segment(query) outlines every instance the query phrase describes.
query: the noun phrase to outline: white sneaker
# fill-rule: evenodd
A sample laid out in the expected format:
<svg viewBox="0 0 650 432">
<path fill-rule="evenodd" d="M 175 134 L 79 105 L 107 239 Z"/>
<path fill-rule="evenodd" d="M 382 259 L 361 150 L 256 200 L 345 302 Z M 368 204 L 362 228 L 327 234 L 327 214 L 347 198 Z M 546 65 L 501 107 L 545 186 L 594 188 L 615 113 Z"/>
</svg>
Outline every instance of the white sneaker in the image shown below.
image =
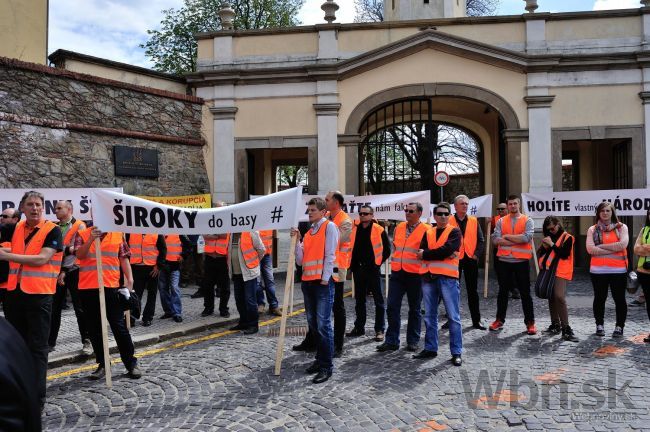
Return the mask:
<svg viewBox="0 0 650 432">
<path fill-rule="evenodd" d="M 603 336 L 605 335 L 604 326 L 602 325 L 597 325 L 596 331 L 596 335 L 599 336 Z"/>
<path fill-rule="evenodd" d="M 83 345 L 82 352 L 84 355 L 89 356 L 93 354 L 94 350 L 90 341 L 91 340 L 86 339 L 83 341 Z"/>
<path fill-rule="evenodd" d="M 618 338 L 623 336 L 623 328 L 619 326 L 616 326 L 612 334 L 612 337 Z"/>
</svg>

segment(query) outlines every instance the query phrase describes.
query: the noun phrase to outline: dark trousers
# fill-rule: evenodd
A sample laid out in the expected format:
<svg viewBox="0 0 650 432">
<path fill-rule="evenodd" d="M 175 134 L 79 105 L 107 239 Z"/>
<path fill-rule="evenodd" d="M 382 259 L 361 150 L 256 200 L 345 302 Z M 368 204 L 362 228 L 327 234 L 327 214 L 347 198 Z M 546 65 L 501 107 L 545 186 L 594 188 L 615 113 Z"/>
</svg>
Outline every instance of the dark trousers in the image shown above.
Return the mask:
<svg viewBox="0 0 650 432">
<path fill-rule="evenodd" d="M 201 287 L 204 272 L 203 265 L 203 254 L 199 254 L 197 250 L 197 246 L 193 244 L 191 251 L 181 264 L 181 283 L 194 283 Z"/>
<path fill-rule="evenodd" d="M 7 292 L 5 303 L 5 316 L 23 338 L 31 354 L 34 364 L 38 386 L 37 391 L 41 406 L 44 402 L 46 394 L 46 380 L 48 356 L 48 340 L 50 329 L 53 295 L 45 294 L 27 294 L 21 291 L 19 285 L 15 290 Z"/>
<path fill-rule="evenodd" d="M 380 283 L 380 267 L 376 265 L 357 266 L 353 272 L 355 287 L 355 305 L 356 319 L 354 325 L 356 329 L 364 330 L 367 318 L 366 307 L 366 298 L 369 291 L 371 293 L 375 304 L 375 332 L 385 332 L 385 321 L 386 307 Z"/>
<path fill-rule="evenodd" d="M 626 281 L 626 273 L 604 274 L 598 274 L 590 273 L 594 292 L 593 311 L 596 325 L 604 325 L 605 304 L 608 296 L 608 290 L 611 288 L 612 297 L 615 303 L 616 315 L 616 326 L 623 328 L 625 324 L 627 315 L 627 305 L 625 297 Z"/>
<path fill-rule="evenodd" d="M 480 323 L 481 317 L 479 303 L 478 284 L 477 286 L 478 276 L 478 261 L 469 257 L 465 257 L 459 261 L 459 282 L 461 277 L 464 273 L 464 277 L 467 293 L 468 305 L 473 325 Z"/>
<path fill-rule="evenodd" d="M 137 360 L 134 356 L 134 346 L 129 332 L 127 328 L 123 309 L 119 301 L 118 289 L 112 288 L 104 289 L 106 304 L 106 316 L 115 340 L 119 350 L 121 359 L 127 370 L 131 370 L 137 365 Z M 99 299 L 99 290 L 95 289 L 79 291 L 81 302 L 85 313 L 86 321 L 97 362 L 100 366 L 104 366 L 104 353 L 103 349 Z"/>
<path fill-rule="evenodd" d="M 155 313 L 156 300 L 158 289 L 158 278 L 150 275 L 154 267 L 155 266 L 143 265 L 132 265 L 133 279 L 134 279 L 133 288 L 142 304 L 143 296 L 146 289 L 147 299 L 143 312 L 142 310 L 142 321 L 152 321 Z"/>
<path fill-rule="evenodd" d="M 251 328 L 258 328 L 258 320 L 259 318 L 257 306 L 257 290 L 258 282 L 256 278 L 245 282 L 241 274 L 234 274 L 232 277 L 233 281 L 235 301 L 240 318 L 239 319 L 239 323 L 242 327 Z"/>
<path fill-rule="evenodd" d="M 646 300 L 645 303 L 649 320 L 650 318 L 650 300 L 649 302 L 650 296 L 650 274 L 645 274 L 637 271 L 638 278 L 641 285 Z"/>
<path fill-rule="evenodd" d="M 344 282 L 334 282 L 334 297 L 332 310 L 334 319 L 333 333 L 334 347 L 335 350 L 341 350 L 343 347 L 346 325 L 346 316 L 343 298 L 344 290 Z M 310 328 L 303 342 L 303 343 L 314 348 L 317 344 L 317 338 Z"/>
<path fill-rule="evenodd" d="M 209 311 L 213 311 L 215 304 L 215 294 L 214 290 L 215 284 L 219 292 L 219 310 L 222 315 L 228 312 L 228 304 L 230 297 L 230 281 L 228 271 L 227 257 L 219 257 L 215 258 L 206 255 L 204 265 L 204 276 L 202 289 L 204 297 L 204 308 Z"/>
<path fill-rule="evenodd" d="M 56 293 L 53 298 L 51 324 L 48 345 L 51 347 L 55 347 L 60 327 L 61 321 L 62 308 L 65 302 L 66 291 L 70 292 L 77 323 L 82 343 L 89 338 L 88 331 L 86 327 L 83 309 L 79 300 L 78 290 L 79 270 L 75 269 L 65 273 L 64 285 L 57 285 Z"/>
<path fill-rule="evenodd" d="M 418 273 L 409 273 L 405 271 L 395 271 L 390 275 L 389 288 L 387 302 L 387 314 L 388 326 L 386 334 L 385 342 L 390 345 L 400 345 L 401 309 L 402 301 L 405 294 L 407 297 L 408 304 L 407 341 L 407 345 L 417 345 L 420 339 L 422 320 L 421 307 L 423 294 L 422 291 L 422 279 Z"/>
<path fill-rule="evenodd" d="M 524 314 L 524 322 L 527 324 L 535 322 L 534 314 L 533 303 L 530 291 L 530 274 L 529 261 L 515 262 L 500 261 L 498 267 L 498 271 L 499 289 L 497 301 L 497 311 L 496 318 L 501 321 L 505 322 L 508 304 L 508 295 L 512 288 L 514 279 L 520 291 L 522 306 Z"/>
</svg>

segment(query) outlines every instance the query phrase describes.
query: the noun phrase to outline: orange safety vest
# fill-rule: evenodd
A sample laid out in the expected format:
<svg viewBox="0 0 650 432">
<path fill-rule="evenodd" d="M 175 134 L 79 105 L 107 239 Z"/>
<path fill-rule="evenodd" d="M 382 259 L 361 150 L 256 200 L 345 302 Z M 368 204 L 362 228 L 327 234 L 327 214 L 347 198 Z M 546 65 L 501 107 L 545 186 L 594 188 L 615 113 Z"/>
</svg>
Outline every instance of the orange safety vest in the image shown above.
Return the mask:
<svg viewBox="0 0 650 432">
<path fill-rule="evenodd" d="M 458 279 L 459 275 L 458 265 L 459 267 L 459 256 L 462 249 L 462 241 L 460 247 L 455 253 L 443 260 L 422 261 L 421 272 L 423 274 L 429 273 L 433 274 L 442 275 Z M 436 238 L 437 234 L 437 227 L 431 227 L 426 232 L 428 248 L 431 249 L 438 249 L 444 245 L 453 229 L 458 228 L 448 224 L 439 238 Z"/>
<path fill-rule="evenodd" d="M 68 230 L 65 235 L 63 239 L 63 242 L 64 246 L 73 246 L 73 244 L 71 243 L 74 236 L 80 229 L 85 229 L 85 225 L 82 221 L 78 220 L 76 220 Z"/>
<path fill-rule="evenodd" d="M 54 294 L 56 291 L 56 282 L 62 265 L 63 251 L 56 252 L 46 264 L 39 266 L 32 266 L 9 261 L 9 273 L 7 283 L 7 291 L 14 291 L 19 284 L 23 293 L 32 294 Z M 39 229 L 32 237 L 29 242 L 25 245 L 25 227 L 26 223 L 24 220 L 17 223 L 11 242 L 11 252 L 22 255 L 38 255 L 41 251 L 45 240 L 47 236 L 57 225 L 50 221 L 42 220 L 35 228 Z"/>
<path fill-rule="evenodd" d="M 250 232 L 242 232 L 240 238 L 240 244 L 239 246 L 246 265 L 250 269 L 257 267 L 260 263 L 259 256 L 257 251 L 254 247 L 251 234 Z"/>
<path fill-rule="evenodd" d="M 575 241 L 572 245 L 570 256 L 566 259 L 560 259 L 557 264 L 556 276 L 568 280 L 572 280 L 574 257 L 574 253 Z M 553 261 L 556 255 L 555 251 L 551 249 L 547 259 L 543 256 L 538 257 L 539 269 L 547 269 Z M 565 231 L 558 239 L 554 245 L 559 248 L 567 240 L 573 237 Z"/>
<path fill-rule="evenodd" d="M 351 258 L 352 244 L 350 240 L 344 242 L 339 239 L 339 244 L 336 253 L 336 266 L 340 269 L 348 269 L 350 265 Z M 346 219 L 350 219 L 348 215 L 343 211 L 341 209 L 337 214 L 332 221 L 338 228 Z"/>
<path fill-rule="evenodd" d="M 266 250 L 265 254 L 270 255 L 273 251 L 272 246 L 273 248 L 273 230 L 261 230 L 263 231 L 259 231 L 259 234 L 266 249 Z"/>
<path fill-rule="evenodd" d="M 157 246 L 158 234 L 130 234 L 128 242 L 131 250 L 130 264 L 135 265 L 143 265 L 152 266 L 156 265 L 157 259 L 159 252 Z"/>
<path fill-rule="evenodd" d="M 532 244 L 530 243 L 522 243 L 510 246 L 498 245 L 497 257 L 508 256 L 519 259 L 529 259 L 533 256 Z M 528 217 L 522 214 L 517 221 L 514 228 L 514 234 L 512 231 L 510 214 L 508 214 L 501 219 L 501 235 L 512 234 L 520 235 L 525 233 L 525 228 Z"/>
<path fill-rule="evenodd" d="M 303 241 L 302 281 L 308 281 L 321 280 L 324 267 L 325 251 L 325 245 L 327 226 L 330 222 L 326 220 L 326 221 L 322 223 L 317 233 L 312 235 L 311 227 L 305 235 Z"/>
<path fill-rule="evenodd" d="M 383 227 L 376 223 L 372 223 L 370 238 L 371 243 L 373 250 L 374 256 L 374 260 L 376 265 L 381 265 L 382 260 L 383 256 L 383 244 L 381 235 L 384 231 Z M 355 243 L 356 237 L 357 228 L 360 223 L 360 220 L 355 220 L 350 239 L 351 248 L 353 249 Z"/>
<path fill-rule="evenodd" d="M 0 248 L 7 248 L 11 249 L 11 242 L 4 242 L 0 243 Z M 0 289 L 6 289 L 8 281 L 5 281 L 0 283 Z"/>
<path fill-rule="evenodd" d="M 591 256 L 590 268 L 590 272 L 595 273 L 626 273 L 628 264 L 627 259 L 627 252 L 625 248 L 623 250 L 604 255 L 595 256 Z M 616 243 L 619 239 L 616 230 L 614 230 L 607 232 L 603 232 L 603 244 Z"/>
<path fill-rule="evenodd" d="M 470 257 L 473 257 L 476 251 L 478 240 L 478 221 L 476 217 L 472 216 L 466 216 L 467 222 L 465 232 L 462 237 L 460 253 L 460 259 L 464 258 L 465 254 Z M 450 216 L 449 223 L 451 226 L 460 228 L 456 220 L 455 216 Z"/>
<path fill-rule="evenodd" d="M 393 241 L 394 250 L 392 255 L 391 268 L 392 271 L 398 271 L 403 270 L 410 273 L 420 273 L 421 265 L 421 261 L 417 257 L 417 253 L 420 249 L 421 240 L 430 226 L 424 223 L 420 223 L 410 235 L 406 239 L 406 234 L 407 222 L 402 222 L 395 229 Z"/>
<path fill-rule="evenodd" d="M 100 247 L 102 262 L 102 269 L 103 283 L 105 288 L 119 288 L 120 272 L 120 262 L 119 255 L 120 247 L 123 241 L 123 234 L 116 232 L 110 232 L 101 240 Z M 79 259 L 79 280 L 78 289 L 82 290 L 97 289 L 99 288 L 96 257 L 96 241 L 93 241 L 86 258 Z M 80 231 L 79 234 L 85 243 L 89 240 L 92 228 Z"/>
<path fill-rule="evenodd" d="M 217 254 L 226 256 L 228 252 L 228 247 L 230 238 L 230 234 L 227 234 L 225 238 L 215 239 L 206 239 L 204 253 L 209 254 Z"/>
<path fill-rule="evenodd" d="M 501 218 L 500 214 L 495 216 L 493 216 L 491 220 L 492 232 L 496 227 L 497 223 Z"/>
<path fill-rule="evenodd" d="M 165 235 L 165 240 L 167 247 L 166 261 L 173 262 L 179 261 L 181 259 L 182 249 L 182 244 L 179 235 Z"/>
</svg>

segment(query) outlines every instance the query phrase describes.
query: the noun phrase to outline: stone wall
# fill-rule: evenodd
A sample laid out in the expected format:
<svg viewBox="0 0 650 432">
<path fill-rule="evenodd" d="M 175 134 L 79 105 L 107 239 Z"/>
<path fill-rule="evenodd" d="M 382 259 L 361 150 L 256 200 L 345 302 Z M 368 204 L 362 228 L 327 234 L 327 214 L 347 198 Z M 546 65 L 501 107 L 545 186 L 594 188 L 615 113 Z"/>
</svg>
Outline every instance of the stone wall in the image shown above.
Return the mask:
<svg viewBox="0 0 650 432">
<path fill-rule="evenodd" d="M 123 187 L 126 193 L 150 195 L 177 195 L 209 192 L 210 187 L 203 158 L 203 147 L 205 142 L 201 136 L 201 110 L 203 101 L 195 97 L 132 85 L 48 67 L 0 58 L 0 187 L 13 188 L 36 187 Z M 115 145 L 158 150 L 159 166 L 157 179 L 134 177 L 118 177 L 114 176 L 113 149 Z"/>
</svg>

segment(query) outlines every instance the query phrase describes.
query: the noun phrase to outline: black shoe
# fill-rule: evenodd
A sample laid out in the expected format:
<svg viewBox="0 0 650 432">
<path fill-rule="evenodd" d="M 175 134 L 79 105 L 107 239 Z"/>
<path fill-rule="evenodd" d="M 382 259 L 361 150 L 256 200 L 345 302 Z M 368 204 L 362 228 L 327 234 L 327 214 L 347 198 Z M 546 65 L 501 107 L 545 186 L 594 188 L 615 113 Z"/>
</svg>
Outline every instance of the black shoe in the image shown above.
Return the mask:
<svg viewBox="0 0 650 432">
<path fill-rule="evenodd" d="M 570 326 L 566 325 L 562 330 L 562 336 L 563 340 L 568 341 L 574 342 L 578 342 L 579 340 L 574 334 L 574 333 Z"/>
<path fill-rule="evenodd" d="M 450 325 L 450 321 L 449 320 L 447 321 L 441 326 L 441 330 L 448 330 Z"/>
<path fill-rule="evenodd" d="M 325 382 L 332 376 L 332 372 L 328 371 L 324 371 L 322 370 L 318 372 L 318 374 L 313 378 L 312 382 L 315 384 L 319 384 Z"/>
<path fill-rule="evenodd" d="M 173 317 L 173 315 L 169 313 L 165 313 L 158 319 L 168 319 Z"/>
<path fill-rule="evenodd" d="M 143 326 L 146 327 L 150 326 L 152 325 L 152 321 L 150 320 L 143 320 L 142 323 Z"/>
<path fill-rule="evenodd" d="M 556 335 L 560 334 L 562 331 L 561 325 L 558 323 L 552 323 L 544 332 L 549 334 Z"/>
<path fill-rule="evenodd" d="M 642 340 L 646 343 L 650 343 L 650 334 L 645 338 Z"/>
<path fill-rule="evenodd" d="M 55 347 L 53 346 L 48 346 L 48 353 L 50 353 L 54 351 L 55 351 Z"/>
<path fill-rule="evenodd" d="M 305 371 L 306 374 L 315 374 L 319 372 L 320 370 L 320 366 L 318 362 L 316 361 L 310 365 Z"/>
<path fill-rule="evenodd" d="M 88 378 L 91 380 L 98 380 L 104 377 L 105 377 L 105 368 L 101 365 L 97 367 L 97 368 Z"/>
<path fill-rule="evenodd" d="M 176 323 L 181 323 L 183 320 L 182 316 L 178 315 L 176 316 L 174 316 L 173 319 Z"/>
<path fill-rule="evenodd" d="M 259 332 L 258 327 L 249 327 L 245 329 L 244 328 L 243 334 L 246 335 L 251 335 Z"/>
<path fill-rule="evenodd" d="M 479 322 L 472 324 L 472 328 L 482 330 L 487 330 L 487 327 L 480 322 Z"/>
<path fill-rule="evenodd" d="M 239 331 L 247 329 L 247 327 L 241 324 L 237 324 L 229 329 L 229 330 L 234 331 Z"/>
<path fill-rule="evenodd" d="M 215 297 L 218 298 L 220 297 L 220 293 L 219 290 L 215 290 Z"/>
<path fill-rule="evenodd" d="M 437 352 L 433 351 L 429 351 L 425 349 L 423 350 L 417 354 L 413 355 L 412 358 L 417 359 L 426 359 L 433 358 L 437 357 Z"/>
<path fill-rule="evenodd" d="M 315 347 L 309 345 L 304 342 L 301 343 L 293 346 L 292 349 L 293 351 L 306 352 L 311 352 L 315 351 Z"/>
<path fill-rule="evenodd" d="M 397 351 L 399 348 L 399 346 L 395 345 L 389 344 L 385 342 L 385 343 L 382 344 L 376 347 L 377 351 L 381 352 L 392 351 Z"/>
<path fill-rule="evenodd" d="M 511 298 L 514 299 L 520 299 L 521 297 L 519 290 L 513 290 L 511 293 Z"/>
<path fill-rule="evenodd" d="M 206 309 L 202 311 L 201 315 L 202 317 L 206 317 L 214 314 L 214 310 L 213 310 Z"/>
<path fill-rule="evenodd" d="M 341 348 L 335 348 L 333 356 L 334 358 L 338 358 L 342 357 L 342 353 L 343 349 Z"/>
<path fill-rule="evenodd" d="M 192 299 L 201 298 L 203 297 L 202 291 L 200 290 L 198 290 L 190 296 Z"/>
<path fill-rule="evenodd" d="M 142 373 L 138 367 L 137 365 L 132 368 L 132 369 L 128 371 L 128 377 L 132 379 L 138 379 L 142 377 Z"/>
<path fill-rule="evenodd" d="M 227 311 L 225 312 L 220 312 L 220 316 L 224 318 L 228 318 L 230 317 L 230 313 Z"/>
<path fill-rule="evenodd" d="M 412 352 L 416 352 L 418 350 L 418 346 L 417 345 L 407 344 L 406 349 L 407 351 Z"/>
<path fill-rule="evenodd" d="M 451 362 L 454 366 L 461 366 L 462 364 L 462 360 L 461 355 L 452 355 Z"/>
<path fill-rule="evenodd" d="M 350 332 L 346 333 L 346 337 L 356 337 L 365 335 L 365 330 L 363 329 L 353 328 Z"/>
</svg>

